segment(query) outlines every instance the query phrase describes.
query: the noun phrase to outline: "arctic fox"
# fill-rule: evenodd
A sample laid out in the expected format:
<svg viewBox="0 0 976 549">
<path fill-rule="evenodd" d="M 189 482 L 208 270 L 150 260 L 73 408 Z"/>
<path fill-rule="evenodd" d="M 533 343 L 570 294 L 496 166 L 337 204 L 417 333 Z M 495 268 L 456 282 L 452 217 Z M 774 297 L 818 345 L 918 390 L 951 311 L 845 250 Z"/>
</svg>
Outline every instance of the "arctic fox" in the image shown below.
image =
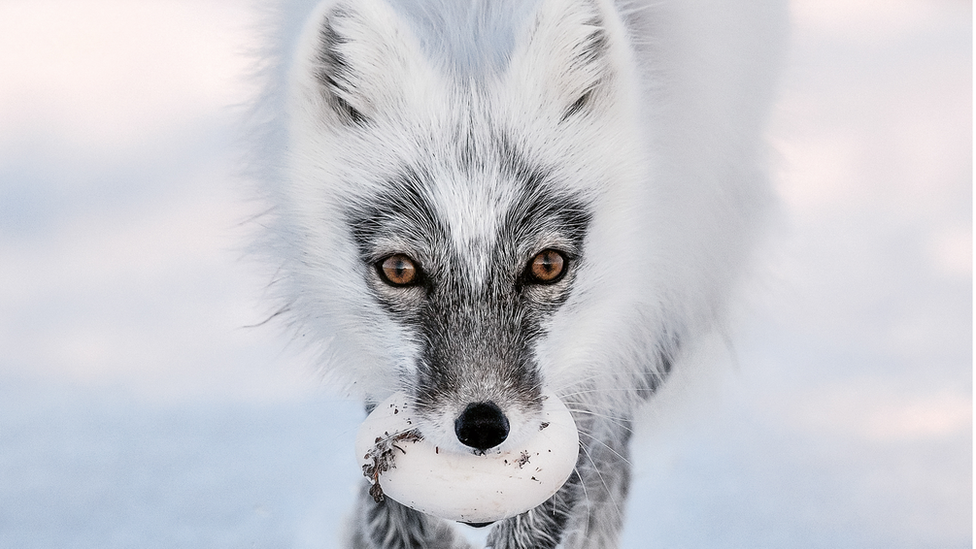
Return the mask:
<svg viewBox="0 0 976 549">
<path fill-rule="evenodd" d="M 395 392 L 410 394 L 421 414 L 418 431 L 441 448 L 486 450 L 526 436 L 544 394 L 553 393 L 567 403 L 579 428 L 581 450 L 574 474 L 550 500 L 535 509 L 492 525 L 487 544 L 494 548 L 616 548 L 629 476 L 628 443 L 636 411 L 680 364 L 683 350 L 722 326 L 730 294 L 750 254 L 770 199 L 761 137 L 783 39 L 783 0 L 326 0 L 312 9 L 288 61 L 280 161 L 268 174 L 265 242 L 278 273 L 272 285 L 281 319 L 318 353 L 321 369 L 371 406 Z M 353 548 L 465 548 L 449 523 L 388 500 L 376 504 L 365 484 L 346 543 Z"/>
</svg>

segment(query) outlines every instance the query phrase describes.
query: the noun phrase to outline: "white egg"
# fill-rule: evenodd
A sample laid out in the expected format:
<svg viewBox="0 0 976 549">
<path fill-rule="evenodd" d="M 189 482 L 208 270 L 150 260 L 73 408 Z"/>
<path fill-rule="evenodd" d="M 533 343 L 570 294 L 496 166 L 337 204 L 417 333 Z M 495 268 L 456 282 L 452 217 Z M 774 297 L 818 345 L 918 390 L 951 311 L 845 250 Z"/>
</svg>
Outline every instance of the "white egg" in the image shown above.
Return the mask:
<svg viewBox="0 0 976 549">
<path fill-rule="evenodd" d="M 579 454 L 579 437 L 576 425 L 564 403 L 554 395 L 546 395 L 536 434 L 521 445 L 508 451 L 489 451 L 481 456 L 473 452 L 451 452 L 427 442 L 418 431 L 410 399 L 400 392 L 378 405 L 360 427 L 356 442 L 356 452 L 365 474 L 373 484 L 371 493 L 377 498 L 386 497 L 425 513 L 447 519 L 467 523 L 488 523 L 520 514 L 545 502 L 562 486 L 573 472 Z"/>
</svg>

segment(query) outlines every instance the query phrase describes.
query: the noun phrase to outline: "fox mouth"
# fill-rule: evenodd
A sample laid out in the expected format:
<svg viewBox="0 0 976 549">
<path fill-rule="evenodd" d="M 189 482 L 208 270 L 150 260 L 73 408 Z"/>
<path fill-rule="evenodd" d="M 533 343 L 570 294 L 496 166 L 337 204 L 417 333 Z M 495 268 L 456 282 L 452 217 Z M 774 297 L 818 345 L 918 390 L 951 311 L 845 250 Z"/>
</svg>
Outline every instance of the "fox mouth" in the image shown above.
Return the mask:
<svg viewBox="0 0 976 549">
<path fill-rule="evenodd" d="M 546 396 L 540 395 L 533 399 L 513 398 L 502 399 L 497 397 L 453 400 L 450 404 L 429 405 L 417 399 L 417 413 L 418 429 L 427 438 L 440 447 L 451 451 L 482 455 L 509 451 L 531 437 L 538 429 Z"/>
<path fill-rule="evenodd" d="M 534 432 L 515 445 L 514 441 L 483 449 L 466 446 L 467 450 L 459 451 L 443 447 L 424 434 L 416 405 L 403 393 L 396 393 L 375 407 L 361 426 L 356 445 L 363 472 L 371 484 L 369 493 L 378 504 L 387 496 L 403 504 L 426 513 L 479 527 L 519 514 L 546 501 L 568 480 L 575 469 L 579 453 L 579 432 L 571 413 L 562 401 L 554 395 L 543 395 L 544 404 L 530 423 Z M 484 437 L 497 436 L 497 420 L 504 414 L 487 406 L 474 405 L 465 408 L 461 415 L 469 431 L 482 427 L 489 433 Z"/>
</svg>

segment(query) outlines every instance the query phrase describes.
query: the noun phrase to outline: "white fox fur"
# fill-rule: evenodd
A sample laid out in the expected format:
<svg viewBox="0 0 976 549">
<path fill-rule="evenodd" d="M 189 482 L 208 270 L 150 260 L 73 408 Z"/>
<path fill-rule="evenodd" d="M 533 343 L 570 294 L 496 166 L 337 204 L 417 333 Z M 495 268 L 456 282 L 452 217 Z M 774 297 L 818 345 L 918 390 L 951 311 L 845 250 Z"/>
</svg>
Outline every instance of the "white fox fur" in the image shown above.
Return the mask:
<svg viewBox="0 0 976 549">
<path fill-rule="evenodd" d="M 730 294 L 746 266 L 769 202 L 762 133 L 784 38 L 785 2 L 778 0 L 534 0 L 328 0 L 313 8 L 285 61 L 284 110 L 272 114 L 279 139 L 275 161 L 265 173 L 269 211 L 262 245 L 278 270 L 272 287 L 281 318 L 318 354 L 320 367 L 341 385 L 372 404 L 398 390 L 414 394 L 429 412 L 419 430 L 442 447 L 462 448 L 454 424 L 468 403 L 490 401 L 503 413 L 511 430 L 502 445 L 518 440 L 536 409 L 537 393 L 554 391 L 571 406 L 580 428 L 583 447 L 577 473 L 555 498 L 535 511 L 495 524 L 488 540 L 492 547 L 615 548 L 627 482 L 627 445 L 632 418 L 698 337 L 723 328 Z M 390 502 L 378 504 L 365 496 L 365 489 L 348 542 L 355 547 L 464 547 L 445 524 Z M 523 267 L 543 250 L 556 250 L 567 260 L 566 276 L 552 283 L 526 279 Z M 379 261 L 406 253 L 424 274 L 423 281 L 399 287 L 383 280 Z"/>
</svg>

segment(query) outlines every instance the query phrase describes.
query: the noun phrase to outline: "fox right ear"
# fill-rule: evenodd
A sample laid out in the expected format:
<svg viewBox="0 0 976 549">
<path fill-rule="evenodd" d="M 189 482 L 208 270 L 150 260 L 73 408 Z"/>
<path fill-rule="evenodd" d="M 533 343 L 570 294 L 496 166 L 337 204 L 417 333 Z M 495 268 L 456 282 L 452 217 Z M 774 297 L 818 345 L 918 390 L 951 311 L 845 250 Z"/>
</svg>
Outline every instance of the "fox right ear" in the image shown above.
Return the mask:
<svg viewBox="0 0 976 549">
<path fill-rule="evenodd" d="M 298 101 L 314 103 L 335 121 L 347 126 L 364 126 L 385 115 L 405 111 L 406 104 L 423 96 L 424 84 L 431 81 L 430 69 L 426 66 L 419 42 L 401 25 L 392 9 L 381 1 L 369 0 L 347 0 L 337 3 L 324 1 L 312 15 L 303 33 L 294 74 L 301 96 Z"/>
<path fill-rule="evenodd" d="M 562 121 L 591 113 L 601 105 L 612 105 L 620 101 L 619 92 L 624 89 L 623 76 L 628 73 L 631 61 L 624 27 L 612 7 L 610 0 L 540 0 L 534 19 L 515 47 L 509 68 L 508 83 L 514 96 L 521 97 Z"/>
</svg>

